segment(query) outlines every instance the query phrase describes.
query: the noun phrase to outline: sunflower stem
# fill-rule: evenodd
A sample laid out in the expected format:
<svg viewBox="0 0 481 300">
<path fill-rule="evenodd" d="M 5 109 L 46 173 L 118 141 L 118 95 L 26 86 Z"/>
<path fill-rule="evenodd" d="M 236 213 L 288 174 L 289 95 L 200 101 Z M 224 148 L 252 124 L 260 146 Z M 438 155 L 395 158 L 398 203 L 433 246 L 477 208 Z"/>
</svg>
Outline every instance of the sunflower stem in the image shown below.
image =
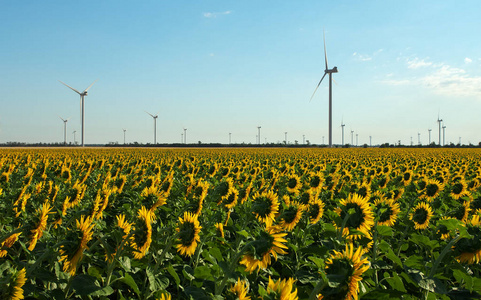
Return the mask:
<svg viewBox="0 0 481 300">
<path fill-rule="evenodd" d="M 327 282 L 325 280 L 321 279 L 316 285 L 312 291 L 309 296 L 309 300 L 313 300 L 318 299 L 318 295 L 321 290 L 327 285 Z"/>
<path fill-rule="evenodd" d="M 378 233 L 377 229 L 378 221 L 377 219 L 373 228 L 374 231 L 373 236 L 373 246 L 372 263 L 374 264 L 376 263 L 377 255 L 377 241 Z M 377 269 L 375 269 L 374 272 L 375 277 L 374 275 L 375 286 L 378 287 L 379 283 Z"/>
<path fill-rule="evenodd" d="M 438 267 L 445 255 L 450 251 L 451 251 L 452 246 L 462 238 L 460 237 L 462 236 L 458 235 L 449 242 L 444 248 L 434 263 L 429 274 L 428 278 L 433 278 Z"/>
<path fill-rule="evenodd" d="M 412 197 L 411 201 L 409 203 L 408 210 L 407 208 L 406 213 L 404 216 L 402 223 L 405 224 L 405 229 L 401 238 L 401 239 L 398 240 L 399 245 L 398 247 L 397 254 L 395 255 L 399 256 L 401 251 L 402 245 L 403 245 L 408 232 L 409 225 L 405 223 L 408 223 L 406 222 L 409 216 L 410 211 L 416 199 L 415 197 Z"/>
<path fill-rule="evenodd" d="M 237 263 L 241 256 L 253 243 L 254 242 L 250 242 L 245 245 L 241 249 L 236 255 L 232 261 L 228 269 L 228 273 L 225 273 L 222 281 L 219 286 L 216 286 L 215 291 L 215 295 L 220 295 L 224 289 L 230 274 L 234 269 L 236 267 Z"/>
<path fill-rule="evenodd" d="M 350 214 L 348 213 L 343 220 L 340 230 L 338 233 L 338 241 L 341 242 L 341 237 L 342 239 L 344 229 L 346 226 L 347 222 L 350 217 Z"/>
</svg>

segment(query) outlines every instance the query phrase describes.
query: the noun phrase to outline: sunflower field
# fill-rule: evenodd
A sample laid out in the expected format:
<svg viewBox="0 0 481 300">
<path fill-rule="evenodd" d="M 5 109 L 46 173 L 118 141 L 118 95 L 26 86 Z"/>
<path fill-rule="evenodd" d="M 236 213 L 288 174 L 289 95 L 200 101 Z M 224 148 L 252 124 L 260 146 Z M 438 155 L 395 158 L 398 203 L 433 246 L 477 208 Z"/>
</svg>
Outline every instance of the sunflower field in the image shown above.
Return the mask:
<svg viewBox="0 0 481 300">
<path fill-rule="evenodd" d="M 481 151 L 476 149 L 87 149 L 0 149 L 0 299 L 361 299 L 481 299 Z"/>
</svg>

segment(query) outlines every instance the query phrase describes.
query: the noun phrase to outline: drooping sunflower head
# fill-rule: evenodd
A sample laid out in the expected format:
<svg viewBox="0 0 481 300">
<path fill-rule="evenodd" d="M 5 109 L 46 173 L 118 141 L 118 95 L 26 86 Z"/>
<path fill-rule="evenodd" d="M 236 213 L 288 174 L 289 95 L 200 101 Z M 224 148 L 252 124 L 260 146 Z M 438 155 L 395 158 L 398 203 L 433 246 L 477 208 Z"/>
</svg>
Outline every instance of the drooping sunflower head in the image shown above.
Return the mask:
<svg viewBox="0 0 481 300">
<path fill-rule="evenodd" d="M 11 281 L 11 282 L 8 287 L 8 289 L 9 290 L 0 292 L 0 295 L 5 296 L 7 300 L 8 299 L 17 300 L 24 299 L 24 292 L 23 287 L 27 280 L 26 276 L 26 272 L 25 268 L 22 268 L 22 269 L 18 271 L 12 276 Z"/>
<path fill-rule="evenodd" d="M 297 225 L 301 218 L 304 210 L 306 209 L 306 205 L 300 204 L 300 203 L 296 201 L 291 201 L 287 206 L 281 213 L 279 219 L 280 217 L 280 221 L 279 225 L 288 231 L 292 231 L 296 225 Z"/>
<path fill-rule="evenodd" d="M 281 279 L 274 281 L 269 275 L 269 279 L 267 289 L 267 295 L 272 296 L 271 299 L 295 300 L 299 299 L 297 295 L 297 290 L 294 286 L 295 279 L 291 278 L 285 279 Z"/>
<path fill-rule="evenodd" d="M 441 191 L 443 190 L 444 186 L 440 181 L 432 179 L 428 179 L 423 193 L 420 197 L 420 199 L 425 199 L 428 201 L 430 201 L 438 196 Z"/>
<path fill-rule="evenodd" d="M 302 186 L 302 183 L 299 177 L 295 174 L 290 174 L 292 175 L 288 176 L 286 185 L 287 191 L 291 194 L 297 195 L 299 192 Z"/>
<path fill-rule="evenodd" d="M 247 281 L 245 280 L 241 280 L 239 277 L 238 279 L 234 285 L 229 289 L 230 295 L 227 296 L 232 296 L 232 298 L 232 300 L 238 299 L 239 300 L 250 300 L 251 298 L 252 297 L 246 295 L 249 291 L 249 286 Z M 231 299 L 231 298 L 227 298 L 227 299 Z"/>
<path fill-rule="evenodd" d="M 444 240 L 448 239 L 451 235 L 451 233 L 447 226 L 446 226 L 442 224 L 438 224 L 436 230 L 437 228 L 437 234 L 440 235 L 440 239 Z M 447 216 L 443 216 L 440 220 L 441 221 L 452 219 L 454 218 L 452 218 Z"/>
<path fill-rule="evenodd" d="M 362 274 L 369 269 L 369 262 L 366 258 L 362 258 L 363 250 L 360 246 L 355 250 L 353 244 L 347 244 L 345 248 L 342 252 L 334 251 L 326 261 L 326 267 L 325 272 L 330 281 L 337 283 L 337 287 L 329 287 L 321 291 L 322 299 L 324 300 L 329 299 L 358 299 L 359 283 L 362 279 Z"/>
<path fill-rule="evenodd" d="M 345 228 L 351 228 L 360 231 L 366 235 L 366 236 L 370 236 L 370 230 L 374 223 L 374 218 L 372 210 L 367 199 L 360 196 L 356 194 L 350 194 L 347 199 L 344 199 L 339 202 L 339 206 L 334 210 L 340 218 L 341 224 L 337 224 L 338 227 L 342 227 L 342 223 L 346 222 L 345 223 Z"/>
<path fill-rule="evenodd" d="M 152 221 L 154 220 L 155 216 L 152 210 L 148 210 L 143 205 L 138 212 L 138 216 L 134 226 L 134 230 L 132 247 L 134 248 L 134 258 L 139 259 L 145 256 L 149 248 L 152 241 Z"/>
<path fill-rule="evenodd" d="M 470 206 L 471 202 L 472 201 L 464 201 L 462 204 L 458 203 L 454 209 L 452 209 L 450 216 L 459 220 L 463 222 L 466 222 L 468 218 L 469 214 L 471 210 Z"/>
<path fill-rule="evenodd" d="M 310 174 L 309 181 L 309 188 L 314 191 L 317 191 L 321 189 L 323 184 L 323 178 L 321 174 L 321 173 L 318 172 L 314 173 L 314 172 Z"/>
<path fill-rule="evenodd" d="M 265 223 L 269 221 L 273 221 L 276 215 L 279 211 L 279 204 L 277 195 L 271 191 L 267 192 L 264 192 L 260 194 L 257 192 L 254 197 L 252 204 L 252 211 L 258 220 Z"/>
<path fill-rule="evenodd" d="M 320 199 L 316 198 L 309 202 L 308 207 L 308 211 L 309 223 L 312 224 L 316 224 L 322 217 L 324 213 L 324 209 L 325 205 L 324 204 Z"/>
<path fill-rule="evenodd" d="M 413 171 L 411 170 L 406 170 L 402 175 L 402 181 L 404 185 L 405 186 L 409 185 L 411 182 L 413 178 Z"/>
<path fill-rule="evenodd" d="M 465 181 L 463 180 L 458 180 L 451 185 L 450 196 L 454 199 L 458 199 L 467 194 L 468 193 L 467 189 L 467 185 Z"/>
<path fill-rule="evenodd" d="M 251 273 L 258 270 L 267 268 L 271 263 L 272 257 L 277 260 L 277 254 L 287 254 L 285 249 L 289 248 L 284 244 L 288 242 L 284 238 L 288 233 L 282 233 L 280 226 L 267 226 L 265 230 L 260 230 L 255 236 L 255 240 L 250 243 L 250 248 L 248 248 L 245 255 L 244 255 L 239 263 L 246 266 L 246 271 Z"/>
<path fill-rule="evenodd" d="M 369 199 L 370 199 L 371 195 L 371 190 L 370 185 L 369 185 L 366 183 L 362 183 L 358 188 L 356 192 L 359 195 L 364 198 Z"/>
<path fill-rule="evenodd" d="M 232 178 L 223 178 L 221 182 L 215 187 L 214 193 L 220 198 L 227 196 L 231 191 L 233 189 L 234 185 Z"/>
<path fill-rule="evenodd" d="M 390 226 L 394 226 L 395 223 L 400 212 L 400 206 L 398 202 L 392 199 L 380 198 L 374 202 L 374 208 L 376 215 L 378 219 L 378 225 Z"/>
<path fill-rule="evenodd" d="M 472 238 L 462 238 L 455 244 L 454 248 L 454 252 L 456 256 L 456 260 L 462 263 L 473 264 L 479 264 L 481 261 L 481 223 L 479 215 L 474 215 L 471 220 L 466 223 L 467 232 L 472 235 Z"/>
<path fill-rule="evenodd" d="M 239 193 L 237 189 L 233 188 L 232 188 L 229 194 L 223 197 L 222 198 L 222 202 L 225 206 L 227 209 L 231 209 L 237 204 L 238 200 Z"/>
<path fill-rule="evenodd" d="M 409 217 L 414 223 L 415 230 L 416 229 L 425 229 L 429 226 L 430 220 L 433 216 L 433 212 L 431 208 L 428 204 L 424 202 L 420 202 L 414 208 Z"/>
<path fill-rule="evenodd" d="M 182 255 L 192 256 L 195 252 L 198 242 L 200 242 L 200 238 L 199 234 L 202 227 L 201 227 L 196 215 L 185 211 L 183 218 L 179 218 L 179 224 L 176 230 L 178 233 L 178 243 L 176 246 L 178 252 Z"/>
</svg>

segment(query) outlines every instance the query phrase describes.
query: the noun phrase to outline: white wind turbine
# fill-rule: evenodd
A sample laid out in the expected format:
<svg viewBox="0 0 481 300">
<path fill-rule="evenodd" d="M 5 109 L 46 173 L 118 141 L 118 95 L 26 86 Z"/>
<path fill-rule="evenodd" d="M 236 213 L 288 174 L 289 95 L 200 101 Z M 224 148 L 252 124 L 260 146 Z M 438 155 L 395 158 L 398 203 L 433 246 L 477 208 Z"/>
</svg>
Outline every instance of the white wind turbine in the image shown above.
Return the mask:
<svg viewBox="0 0 481 300">
<path fill-rule="evenodd" d="M 66 131 L 67 123 L 70 118 L 66 119 L 64 119 L 59 116 L 59 118 L 63 121 L 64 125 L 64 145 L 66 145 Z"/>
<path fill-rule="evenodd" d="M 87 92 L 93 85 L 97 80 L 96 80 L 88 87 L 82 92 L 80 92 L 77 90 L 71 87 L 59 80 L 59 82 L 71 89 L 80 95 L 80 100 L 81 100 L 80 104 L 81 108 L 81 146 L 84 146 L 84 123 L 85 119 L 84 108 L 84 97 L 87 96 Z"/>
<path fill-rule="evenodd" d="M 158 112 L 155 116 L 146 111 L 145 112 L 153 118 L 154 122 L 154 144 L 156 144 L 156 121 L 158 117 Z"/>
<path fill-rule="evenodd" d="M 324 74 L 318 84 L 314 92 L 311 97 L 311 101 L 322 81 L 326 75 L 327 74 L 329 74 L 329 147 L 332 147 L 332 73 L 337 73 L 338 71 L 337 67 L 336 66 L 331 69 L 328 68 L 328 63 L 326 47 L 325 38 L 325 32 L 323 33 L 324 41 L 325 63 L 325 69 Z"/>
<path fill-rule="evenodd" d="M 345 124 L 343 123 L 343 119 L 341 122 L 342 134 L 342 146 L 344 146 L 344 130 Z"/>
</svg>

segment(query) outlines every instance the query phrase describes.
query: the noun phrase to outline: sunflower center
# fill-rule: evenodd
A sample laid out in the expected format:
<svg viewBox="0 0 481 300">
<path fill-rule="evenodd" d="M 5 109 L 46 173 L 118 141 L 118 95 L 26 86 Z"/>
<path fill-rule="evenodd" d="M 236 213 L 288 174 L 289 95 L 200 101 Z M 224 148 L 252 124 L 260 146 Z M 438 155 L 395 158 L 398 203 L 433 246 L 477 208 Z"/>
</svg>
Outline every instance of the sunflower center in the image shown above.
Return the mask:
<svg viewBox="0 0 481 300">
<path fill-rule="evenodd" d="M 181 242 L 181 244 L 187 246 L 191 245 L 195 237 L 195 227 L 193 223 L 189 222 L 184 222 L 180 227 L 179 234 L 179 238 Z"/>
<path fill-rule="evenodd" d="M 349 213 L 348 221 L 347 219 L 346 227 L 354 228 L 358 228 L 363 224 L 364 220 L 364 215 L 363 211 L 359 205 L 355 203 L 348 203 L 345 207 L 345 211 L 343 210 L 341 214 L 341 219 L 344 220 L 346 216 L 346 211 L 348 215 Z"/>
<path fill-rule="evenodd" d="M 268 232 L 262 231 L 261 231 L 258 239 L 253 242 L 252 255 L 257 259 L 262 259 L 263 256 L 268 253 L 271 248 L 274 241 L 274 237 L 271 236 Z"/>
<path fill-rule="evenodd" d="M 140 246 L 145 244 L 145 243 L 147 240 L 147 235 L 148 229 L 145 223 L 145 222 L 140 221 L 142 222 L 137 222 L 136 226 L 135 224 L 134 239 L 135 243 Z"/>
<path fill-rule="evenodd" d="M 433 197 L 438 192 L 439 188 L 437 184 L 430 184 L 426 185 L 426 195 L 429 197 Z"/>
<path fill-rule="evenodd" d="M 302 204 L 308 204 L 310 199 L 310 197 L 309 193 L 304 192 L 304 194 L 303 192 L 299 200 Z"/>
<path fill-rule="evenodd" d="M 313 176 L 315 177 L 311 178 L 310 183 L 310 187 L 316 188 L 319 187 L 321 181 L 320 180 L 319 176 Z"/>
<path fill-rule="evenodd" d="M 347 284 L 354 271 L 350 261 L 345 258 L 338 258 L 332 260 L 332 264 L 329 264 L 329 266 L 326 270 L 326 274 L 329 279 L 329 285 L 332 283 L 334 288 L 343 286 Z"/>
<path fill-rule="evenodd" d="M 386 204 L 383 204 L 378 207 L 379 213 L 379 222 L 381 223 L 385 222 L 389 220 L 393 214 L 392 208 L 390 206 Z"/>
<path fill-rule="evenodd" d="M 292 189 L 296 187 L 297 185 L 297 179 L 295 178 L 290 178 L 287 184 L 288 188 Z"/>
<path fill-rule="evenodd" d="M 404 173 L 403 177 L 404 181 L 409 181 L 411 177 L 411 174 L 407 172 L 405 173 Z"/>
<path fill-rule="evenodd" d="M 281 216 L 281 220 L 282 219 L 287 223 L 291 223 L 295 220 L 298 210 L 298 208 L 294 206 L 291 206 L 284 210 Z"/>
<path fill-rule="evenodd" d="M 463 189 L 463 185 L 461 183 L 457 183 L 453 185 L 452 193 L 453 192 L 455 194 L 459 194 L 461 193 Z"/>
<path fill-rule="evenodd" d="M 260 217 L 264 217 L 268 216 L 271 212 L 271 200 L 265 197 L 260 197 L 256 198 L 252 206 L 253 207 L 253 211 L 259 215 Z"/>
<path fill-rule="evenodd" d="M 314 219 L 316 219 L 320 212 L 320 208 L 318 204 L 314 204 L 310 206 L 309 213 L 309 218 Z"/>
<path fill-rule="evenodd" d="M 413 215 L 413 221 L 418 224 L 423 224 L 427 221 L 428 213 L 425 208 L 419 208 L 417 209 L 416 209 Z"/>
<path fill-rule="evenodd" d="M 367 195 L 367 189 L 366 187 L 362 187 L 360 188 L 359 189 L 357 193 L 361 196 L 364 197 L 368 196 Z"/>
</svg>

